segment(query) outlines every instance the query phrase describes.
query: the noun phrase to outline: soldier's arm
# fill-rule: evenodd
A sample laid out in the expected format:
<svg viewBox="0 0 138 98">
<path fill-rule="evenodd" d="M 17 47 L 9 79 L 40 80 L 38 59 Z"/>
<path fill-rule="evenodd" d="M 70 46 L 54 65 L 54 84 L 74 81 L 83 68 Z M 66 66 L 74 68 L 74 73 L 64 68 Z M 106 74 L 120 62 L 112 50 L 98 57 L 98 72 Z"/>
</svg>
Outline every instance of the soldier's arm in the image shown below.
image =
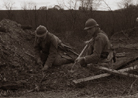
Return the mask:
<svg viewBox="0 0 138 98">
<path fill-rule="evenodd" d="M 45 65 L 49 66 L 50 67 L 51 67 L 57 55 L 58 46 L 61 41 L 58 37 L 52 34 L 48 37 L 50 37 L 49 41 L 50 39 L 50 46 L 49 53 L 46 63 L 45 61 Z"/>
<path fill-rule="evenodd" d="M 45 65 L 49 66 L 50 67 L 51 67 L 57 55 L 57 49 L 52 43 L 50 46 L 49 54 L 47 59 L 45 63 Z"/>
<path fill-rule="evenodd" d="M 100 37 L 99 37 L 95 39 L 94 47 L 93 54 L 89 55 L 85 57 L 85 61 L 87 64 L 92 63 L 98 63 L 99 59 L 100 61 L 100 56 L 102 52 L 104 45 L 104 40 Z"/>
</svg>

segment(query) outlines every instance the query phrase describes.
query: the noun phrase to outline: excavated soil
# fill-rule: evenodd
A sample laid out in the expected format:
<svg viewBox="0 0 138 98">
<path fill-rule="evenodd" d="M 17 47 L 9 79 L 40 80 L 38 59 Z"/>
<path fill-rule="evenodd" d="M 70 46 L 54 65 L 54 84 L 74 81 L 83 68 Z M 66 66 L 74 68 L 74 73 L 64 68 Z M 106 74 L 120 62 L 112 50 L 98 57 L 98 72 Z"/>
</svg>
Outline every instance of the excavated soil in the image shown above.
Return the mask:
<svg viewBox="0 0 138 98">
<path fill-rule="evenodd" d="M 136 98 L 138 90 L 138 81 L 136 78 L 124 77 L 125 76 L 111 75 L 111 76 L 95 80 L 82 83 L 78 85 L 74 85 L 71 80 L 82 78 L 89 76 L 92 76 L 97 74 L 104 73 L 104 71 L 93 69 L 88 69 L 76 66 L 74 67 L 75 71 L 75 72 L 71 73 L 71 68 L 73 64 L 67 64 L 62 66 L 54 67 L 50 68 L 46 73 L 46 77 L 45 78 L 41 84 L 39 92 L 35 91 L 32 91 L 41 80 L 42 77 L 41 66 L 37 65 L 33 46 L 34 36 L 34 35 L 33 31 L 29 30 L 22 30 L 21 25 L 14 21 L 6 19 L 3 19 L 0 23 L 0 27 L 4 28 L 6 30 L 0 32 L 0 97 L 8 97 L 12 98 L 16 97 L 25 98 L 60 98 L 90 98 L 94 97 L 105 98 L 124 98 L 122 97 L 129 98 Z M 117 52 L 120 53 L 125 52 L 126 54 L 125 58 L 128 58 L 133 56 L 137 56 L 138 52 L 137 37 L 134 38 L 134 37 L 128 40 L 128 38 L 124 39 L 119 38 L 115 36 L 113 40 L 112 38 L 112 42 L 115 47 Z M 128 65 L 133 66 L 137 64 L 138 62 L 137 60 Z M 137 74 L 138 74 L 137 70 L 130 73 Z"/>
</svg>

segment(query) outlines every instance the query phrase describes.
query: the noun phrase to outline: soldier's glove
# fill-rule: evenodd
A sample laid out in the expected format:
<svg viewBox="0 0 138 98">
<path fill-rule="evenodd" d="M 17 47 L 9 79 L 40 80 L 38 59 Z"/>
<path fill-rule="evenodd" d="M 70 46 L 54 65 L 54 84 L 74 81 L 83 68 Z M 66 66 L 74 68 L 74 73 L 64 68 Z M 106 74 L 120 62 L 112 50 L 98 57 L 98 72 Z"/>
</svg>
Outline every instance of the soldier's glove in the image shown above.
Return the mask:
<svg viewBox="0 0 138 98">
<path fill-rule="evenodd" d="M 42 70 L 44 72 L 48 70 L 49 66 L 45 64 Z"/>
<path fill-rule="evenodd" d="M 79 57 L 81 58 L 76 59 L 77 64 L 78 63 L 83 67 L 87 67 L 87 63 L 85 61 L 84 57 Z"/>
</svg>

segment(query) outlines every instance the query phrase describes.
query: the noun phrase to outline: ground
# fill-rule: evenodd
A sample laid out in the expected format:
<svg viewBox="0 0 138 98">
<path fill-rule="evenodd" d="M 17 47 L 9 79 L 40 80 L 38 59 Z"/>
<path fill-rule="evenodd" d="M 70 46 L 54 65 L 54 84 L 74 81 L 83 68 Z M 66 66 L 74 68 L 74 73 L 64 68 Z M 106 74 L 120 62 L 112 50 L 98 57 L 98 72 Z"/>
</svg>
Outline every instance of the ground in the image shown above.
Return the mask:
<svg viewBox="0 0 138 98">
<path fill-rule="evenodd" d="M 78 69 L 73 73 L 70 72 L 73 63 L 51 68 L 46 72 L 46 76 L 40 87 L 40 91 L 32 91 L 38 84 L 42 78 L 41 66 L 38 66 L 35 61 L 36 59 L 34 55 L 33 48 L 33 44 L 34 36 L 33 31 L 27 30 L 23 30 L 19 24 L 13 21 L 9 20 L 1 20 L 0 25 L 5 28 L 6 28 L 7 32 L 0 32 L 0 54 L 0 60 L 1 58 L 0 65 L 0 97 L 3 98 L 5 97 L 10 98 L 45 98 L 100 98 L 137 98 L 138 94 L 138 82 L 136 78 L 124 77 L 126 76 L 113 75 L 99 79 L 94 80 L 75 85 L 72 82 L 72 80 L 82 78 L 89 76 L 91 76 L 102 73 L 106 73 L 104 71 L 98 70 L 91 70 L 84 68 L 79 68 L 79 71 Z M 125 59 L 135 56 L 137 56 L 138 52 L 138 48 L 137 41 L 138 43 L 138 38 L 137 36 L 125 37 L 119 36 L 121 37 L 115 36 L 111 39 L 111 41 L 117 53 L 124 53 L 127 55 L 124 57 L 120 57 L 123 58 L 127 58 Z M 136 60 L 127 65 L 128 66 L 132 66 L 137 65 L 138 61 Z M 130 72 L 137 75 L 138 73 L 136 69 L 135 71 Z"/>
</svg>

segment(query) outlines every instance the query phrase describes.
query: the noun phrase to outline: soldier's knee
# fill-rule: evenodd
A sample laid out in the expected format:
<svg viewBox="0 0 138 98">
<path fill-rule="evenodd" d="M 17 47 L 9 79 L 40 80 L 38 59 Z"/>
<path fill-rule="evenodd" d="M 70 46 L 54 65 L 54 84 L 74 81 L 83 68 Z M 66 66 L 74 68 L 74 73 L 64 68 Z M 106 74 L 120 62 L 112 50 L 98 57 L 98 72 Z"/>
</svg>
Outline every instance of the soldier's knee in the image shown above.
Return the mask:
<svg viewBox="0 0 138 98">
<path fill-rule="evenodd" d="M 56 58 L 56 59 L 54 63 L 54 65 L 58 66 L 66 64 L 73 63 L 75 61 L 72 59 L 68 59 L 60 57 Z"/>
</svg>

